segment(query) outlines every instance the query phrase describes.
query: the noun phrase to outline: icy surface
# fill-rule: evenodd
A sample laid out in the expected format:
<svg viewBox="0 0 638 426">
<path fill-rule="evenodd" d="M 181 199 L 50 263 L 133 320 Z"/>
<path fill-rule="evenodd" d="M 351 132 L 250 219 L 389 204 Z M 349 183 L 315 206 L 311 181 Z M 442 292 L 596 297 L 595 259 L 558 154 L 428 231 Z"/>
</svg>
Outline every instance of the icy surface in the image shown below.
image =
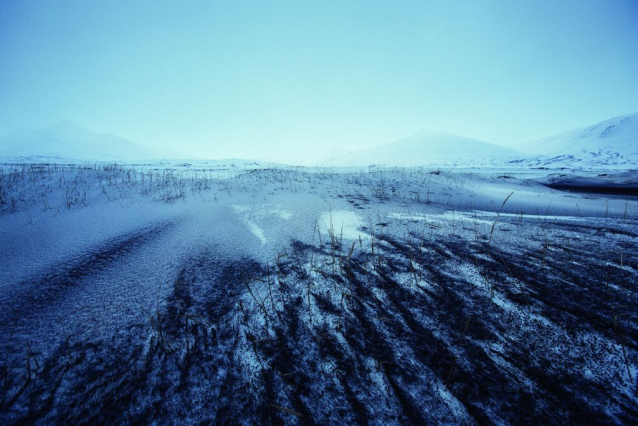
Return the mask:
<svg viewBox="0 0 638 426">
<path fill-rule="evenodd" d="M 9 165 L 0 167 L 0 367 L 0 423 L 135 423 L 308 424 L 636 423 L 638 419 L 638 328 L 637 317 L 638 204 L 635 197 L 561 191 L 547 187 L 547 179 L 535 173 L 451 172 L 418 168 L 331 169 L 190 164 L 103 165 Z M 615 180 L 636 179 L 635 172 L 625 172 Z"/>
<path fill-rule="evenodd" d="M 333 211 L 323 212 L 320 218 L 320 222 L 328 233 L 333 235 L 340 241 L 344 238 L 350 240 L 358 240 L 371 238 L 366 232 L 360 232 L 359 229 L 363 227 L 362 218 L 353 211 L 342 210 L 340 211 Z"/>
</svg>

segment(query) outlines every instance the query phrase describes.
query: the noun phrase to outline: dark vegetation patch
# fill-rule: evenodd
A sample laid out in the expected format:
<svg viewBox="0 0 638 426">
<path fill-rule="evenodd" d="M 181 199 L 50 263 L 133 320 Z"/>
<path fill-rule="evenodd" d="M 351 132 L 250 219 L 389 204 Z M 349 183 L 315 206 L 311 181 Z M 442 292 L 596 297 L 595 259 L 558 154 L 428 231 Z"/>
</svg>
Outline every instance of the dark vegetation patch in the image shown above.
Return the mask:
<svg viewBox="0 0 638 426">
<path fill-rule="evenodd" d="M 638 186 L 634 185 L 627 185 L 609 186 L 599 185 L 587 185 L 564 183 L 545 183 L 544 185 L 550 188 L 563 191 L 567 191 L 577 193 L 583 193 L 600 194 L 611 195 L 634 196 L 638 196 Z"/>
</svg>

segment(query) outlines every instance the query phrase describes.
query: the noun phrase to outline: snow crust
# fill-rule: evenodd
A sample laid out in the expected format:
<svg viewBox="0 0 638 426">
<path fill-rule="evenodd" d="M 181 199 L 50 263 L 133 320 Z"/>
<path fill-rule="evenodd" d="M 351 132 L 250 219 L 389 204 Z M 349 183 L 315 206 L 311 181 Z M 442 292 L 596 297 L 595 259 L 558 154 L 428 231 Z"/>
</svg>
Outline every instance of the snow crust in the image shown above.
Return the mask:
<svg viewBox="0 0 638 426">
<path fill-rule="evenodd" d="M 559 422 L 633 423 L 638 417 L 635 374 L 638 359 L 635 314 L 637 309 L 638 205 L 633 197 L 559 191 L 544 186 L 538 175 L 415 168 L 338 169 L 184 164 L 134 166 L 92 163 L 80 165 L 4 165 L 0 170 L 0 331 L 0 343 L 0 420 L 4 425 L 22 422 L 160 423 L 167 418 L 179 423 L 266 423 L 379 424 Z"/>
</svg>

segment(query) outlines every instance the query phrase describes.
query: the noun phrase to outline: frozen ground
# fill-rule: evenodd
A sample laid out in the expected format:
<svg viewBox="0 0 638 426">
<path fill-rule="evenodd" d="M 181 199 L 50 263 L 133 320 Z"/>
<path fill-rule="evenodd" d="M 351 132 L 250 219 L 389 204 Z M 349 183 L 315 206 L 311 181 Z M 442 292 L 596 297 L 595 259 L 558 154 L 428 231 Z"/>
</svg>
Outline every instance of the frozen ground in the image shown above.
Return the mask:
<svg viewBox="0 0 638 426">
<path fill-rule="evenodd" d="M 638 200 L 630 193 L 607 194 L 597 175 L 588 176 L 580 192 L 563 192 L 543 185 L 552 183 L 551 171 L 502 174 L 496 171 L 452 172 L 418 169 L 322 169 L 234 167 L 226 164 L 134 167 L 98 165 L 68 166 L 60 165 L 6 165 L 0 170 L 0 424 L 50 423 L 391 424 L 552 423 L 636 424 L 638 420 L 638 226 Z M 636 172 L 604 177 L 616 185 L 632 186 Z M 598 193 L 581 192 L 596 182 Z M 561 182 L 570 181 L 570 173 L 562 172 Z"/>
</svg>

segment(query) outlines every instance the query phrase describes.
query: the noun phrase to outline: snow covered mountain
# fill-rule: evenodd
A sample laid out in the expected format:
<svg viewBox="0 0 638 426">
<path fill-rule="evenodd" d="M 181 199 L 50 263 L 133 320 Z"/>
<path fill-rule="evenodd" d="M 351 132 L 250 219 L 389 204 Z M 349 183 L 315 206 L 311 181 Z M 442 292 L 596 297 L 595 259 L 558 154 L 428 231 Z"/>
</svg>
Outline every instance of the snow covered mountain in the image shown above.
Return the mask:
<svg viewBox="0 0 638 426">
<path fill-rule="evenodd" d="M 617 168 L 634 167 L 638 166 L 638 113 L 613 118 L 598 123 L 592 126 L 569 131 L 536 141 L 527 142 L 516 147 L 518 149 L 532 156 L 530 160 L 526 158 L 525 163 L 531 166 L 566 167 L 610 167 Z"/>
<path fill-rule="evenodd" d="M 501 167 L 638 168 L 638 113 L 613 118 L 588 127 L 566 132 L 540 140 L 523 143 L 513 149 L 478 140 L 438 131 L 425 130 L 392 143 L 380 145 L 374 148 L 356 151 L 334 150 L 317 163 L 322 166 L 369 166 L 374 165 L 444 167 Z M 70 121 L 66 120 L 38 130 L 20 128 L 0 138 L 0 161 L 141 161 L 194 159 L 189 154 L 146 146 L 116 136 L 92 132 Z"/>
<path fill-rule="evenodd" d="M 521 153 L 515 150 L 486 142 L 438 131 L 425 130 L 395 142 L 378 146 L 374 148 L 347 153 L 339 152 L 332 153 L 322 161 L 322 165 L 331 166 L 362 166 L 377 165 L 400 166 L 428 166 L 461 167 L 486 166 L 501 165 L 507 162 L 522 157 Z"/>
<path fill-rule="evenodd" d="M 318 163 L 324 166 L 367 166 L 374 165 L 407 166 L 470 167 L 504 167 L 597 168 L 638 168 L 638 113 L 616 117 L 599 123 L 592 126 L 569 131 L 540 140 L 528 142 L 509 148 L 478 140 L 436 131 L 422 131 L 393 143 L 381 145 L 374 148 L 350 152 L 339 150 L 331 152 Z"/>
<path fill-rule="evenodd" d="M 0 158 L 24 161 L 55 161 L 63 160 L 86 161 L 142 161 L 166 159 L 184 159 L 193 157 L 186 154 L 146 146 L 112 135 L 96 133 L 86 129 L 68 120 L 64 120 L 51 126 L 36 130 L 31 130 L 20 128 L 0 138 Z"/>
</svg>

